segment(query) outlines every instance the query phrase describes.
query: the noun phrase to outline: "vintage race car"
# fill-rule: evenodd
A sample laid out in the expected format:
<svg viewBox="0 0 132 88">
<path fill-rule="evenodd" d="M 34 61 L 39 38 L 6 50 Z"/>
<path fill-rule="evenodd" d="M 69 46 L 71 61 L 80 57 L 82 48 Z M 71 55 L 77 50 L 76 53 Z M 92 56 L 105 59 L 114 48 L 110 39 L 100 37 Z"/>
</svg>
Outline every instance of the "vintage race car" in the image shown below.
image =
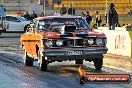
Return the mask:
<svg viewBox="0 0 132 88">
<path fill-rule="evenodd" d="M 93 61 L 95 66 L 96 70 L 101 70 L 103 63 L 103 54 L 106 54 L 107 52 L 106 41 L 107 41 L 106 36 L 102 33 L 95 32 L 91 31 L 86 21 L 80 16 L 47 16 L 43 17 L 39 17 L 33 20 L 30 25 L 31 26 L 28 30 L 27 28 L 27 32 L 21 35 L 20 39 L 20 43 L 22 48 L 24 52 L 24 64 L 27 66 L 33 66 L 33 62 L 34 60 L 38 60 L 38 61 L 40 68 L 41 71 L 47 71 L 47 69 L 48 63 L 56 61 L 75 60 L 75 63 L 78 64 L 83 64 L 83 60 L 89 61 Z"/>
</svg>

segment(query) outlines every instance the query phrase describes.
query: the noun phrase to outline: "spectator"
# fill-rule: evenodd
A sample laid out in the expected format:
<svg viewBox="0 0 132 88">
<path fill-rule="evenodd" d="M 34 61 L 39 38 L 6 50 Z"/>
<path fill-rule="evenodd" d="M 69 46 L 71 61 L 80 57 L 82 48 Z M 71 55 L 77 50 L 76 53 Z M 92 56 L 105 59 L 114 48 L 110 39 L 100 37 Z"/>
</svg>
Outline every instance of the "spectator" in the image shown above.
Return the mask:
<svg viewBox="0 0 132 88">
<path fill-rule="evenodd" d="M 72 7 L 72 4 L 70 4 L 70 8 L 68 8 L 68 14 L 71 15 L 75 15 L 75 8 Z"/>
<path fill-rule="evenodd" d="M 128 12 L 128 16 L 129 14 L 131 17 L 132 13 L 132 10 L 129 10 Z"/>
<path fill-rule="evenodd" d="M 86 13 L 86 20 L 90 27 L 90 22 L 92 21 L 92 17 L 90 15 L 88 11 Z"/>
<path fill-rule="evenodd" d="M 86 18 L 86 13 L 84 12 L 82 12 L 82 17 L 85 18 Z"/>
<path fill-rule="evenodd" d="M 0 6 L 0 17 L 5 17 L 6 15 L 6 11 L 5 6 L 4 8 L 1 4 Z"/>
<path fill-rule="evenodd" d="M 24 11 L 21 11 L 21 16 L 23 16 L 24 15 Z"/>
<path fill-rule="evenodd" d="M 31 18 L 28 12 L 24 12 L 26 13 L 22 16 L 28 20 L 32 19 Z"/>
<path fill-rule="evenodd" d="M 105 19 L 107 25 L 107 14 L 105 14 Z"/>
<path fill-rule="evenodd" d="M 109 30 L 113 30 L 111 29 L 115 30 L 115 24 L 118 23 L 118 15 L 114 7 L 114 4 L 112 3 L 110 3 L 110 6 L 109 6 L 107 14 L 109 15 L 107 15 L 108 17 Z"/>
<path fill-rule="evenodd" d="M 21 16 L 21 12 L 19 11 L 17 11 L 16 14 L 16 16 Z"/>
<path fill-rule="evenodd" d="M 41 17 L 45 16 L 44 12 L 42 12 L 40 16 Z"/>
<path fill-rule="evenodd" d="M 60 10 L 60 14 L 63 15 L 67 13 L 67 11 L 66 7 L 64 7 L 63 3 L 62 6 Z"/>
<path fill-rule="evenodd" d="M 55 10 L 54 16 L 60 16 L 60 14 L 56 11 Z"/>
<path fill-rule="evenodd" d="M 101 16 L 97 10 L 96 12 L 96 20 L 95 18 L 97 26 L 98 27 L 100 27 L 101 21 L 102 23 Z"/>
<path fill-rule="evenodd" d="M 32 10 L 31 16 L 31 20 L 34 20 L 32 19 L 37 18 L 37 16 L 35 12 L 33 11 Z"/>
</svg>

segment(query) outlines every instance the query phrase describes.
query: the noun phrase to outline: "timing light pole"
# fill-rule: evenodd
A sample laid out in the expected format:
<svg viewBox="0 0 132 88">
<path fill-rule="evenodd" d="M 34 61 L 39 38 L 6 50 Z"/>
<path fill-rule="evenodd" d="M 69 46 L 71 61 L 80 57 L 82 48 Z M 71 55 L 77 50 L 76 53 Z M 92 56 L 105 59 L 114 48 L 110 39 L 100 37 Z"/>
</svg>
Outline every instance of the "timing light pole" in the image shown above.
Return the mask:
<svg viewBox="0 0 132 88">
<path fill-rule="evenodd" d="M 46 15 L 46 10 L 45 12 L 46 9 L 45 0 L 43 1 L 43 5 L 44 15 Z"/>
</svg>

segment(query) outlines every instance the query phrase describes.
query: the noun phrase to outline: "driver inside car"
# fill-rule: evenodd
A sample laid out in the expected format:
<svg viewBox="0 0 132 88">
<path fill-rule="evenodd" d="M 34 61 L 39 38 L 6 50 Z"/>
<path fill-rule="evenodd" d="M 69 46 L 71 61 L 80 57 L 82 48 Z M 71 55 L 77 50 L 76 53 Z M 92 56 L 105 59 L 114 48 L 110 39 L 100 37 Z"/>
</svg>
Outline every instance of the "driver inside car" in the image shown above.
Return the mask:
<svg viewBox="0 0 132 88">
<path fill-rule="evenodd" d="M 39 27 L 38 30 L 38 32 L 46 31 L 50 28 L 50 24 L 44 24 L 40 23 L 38 27 Z"/>
</svg>

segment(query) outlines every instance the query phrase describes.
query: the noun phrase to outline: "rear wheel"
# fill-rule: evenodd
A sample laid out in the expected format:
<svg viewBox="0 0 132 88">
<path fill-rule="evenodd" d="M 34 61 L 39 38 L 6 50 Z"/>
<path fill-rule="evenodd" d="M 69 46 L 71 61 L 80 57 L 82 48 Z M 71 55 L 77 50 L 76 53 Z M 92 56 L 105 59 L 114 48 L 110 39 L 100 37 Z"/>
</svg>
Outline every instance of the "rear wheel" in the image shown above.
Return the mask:
<svg viewBox="0 0 132 88">
<path fill-rule="evenodd" d="M 24 50 L 24 58 L 23 56 L 24 61 L 24 65 L 27 66 L 33 66 L 33 58 L 29 57 L 27 54 L 26 50 Z"/>
<path fill-rule="evenodd" d="M 48 61 L 47 62 L 47 57 L 41 55 L 40 51 L 38 52 L 39 62 L 39 66 L 41 71 L 47 71 Z"/>
<path fill-rule="evenodd" d="M 101 70 L 103 63 L 103 58 L 97 58 L 93 60 L 94 64 L 96 70 Z"/>
<path fill-rule="evenodd" d="M 75 64 L 83 64 L 83 60 L 75 60 Z"/>
</svg>

